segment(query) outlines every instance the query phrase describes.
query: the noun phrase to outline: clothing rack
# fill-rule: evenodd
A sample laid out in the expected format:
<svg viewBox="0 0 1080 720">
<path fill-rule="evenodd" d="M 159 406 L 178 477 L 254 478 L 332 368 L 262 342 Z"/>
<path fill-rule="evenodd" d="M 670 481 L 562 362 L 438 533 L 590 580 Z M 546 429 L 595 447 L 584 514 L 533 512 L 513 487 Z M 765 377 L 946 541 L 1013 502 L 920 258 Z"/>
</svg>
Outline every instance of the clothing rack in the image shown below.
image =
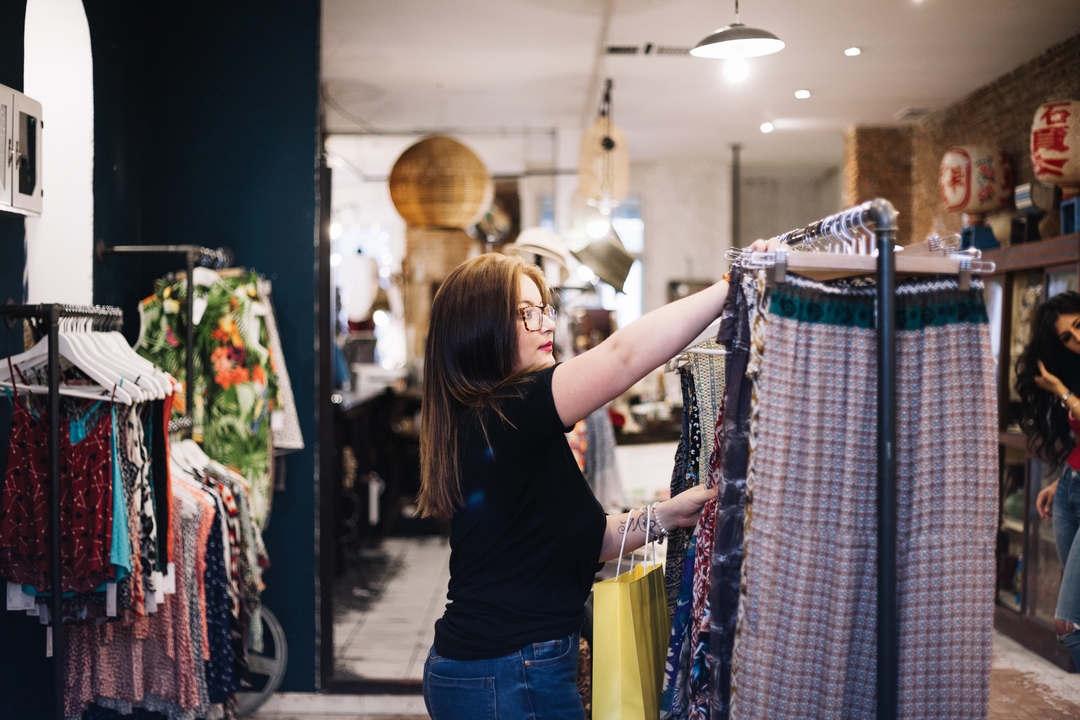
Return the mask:
<svg viewBox="0 0 1080 720">
<path fill-rule="evenodd" d="M 196 245 L 163 245 L 105 246 L 104 241 L 99 241 L 96 248 L 96 255 L 100 261 L 104 261 L 105 256 L 116 254 L 180 254 L 184 256 L 188 289 L 185 300 L 187 321 L 186 325 L 185 404 L 185 419 L 191 419 L 193 410 L 194 376 L 194 297 L 193 272 L 196 265 L 218 269 L 228 268 L 233 259 L 230 251 L 224 248 L 213 249 Z M 193 424 L 183 423 L 177 425 L 175 429 L 189 435 Z M 174 430 L 170 422 L 169 432 Z"/>
<path fill-rule="evenodd" d="M 877 443 L 877 559 L 877 719 L 896 720 L 898 709 L 899 620 L 897 591 L 898 587 L 896 554 L 897 536 L 896 470 L 896 353 L 895 320 L 896 262 L 894 247 L 897 229 L 896 212 L 891 203 L 879 198 L 841 212 L 780 236 L 781 243 L 792 245 L 799 243 L 813 245 L 815 241 L 840 235 L 843 240 L 850 240 L 859 229 L 868 234 L 871 226 L 877 251 L 876 272 L 877 276 L 876 295 L 878 424 Z M 775 280 L 782 283 L 783 263 L 778 263 Z"/>
<path fill-rule="evenodd" d="M 123 318 L 120 308 L 109 306 L 90 306 L 55 304 L 34 305 L 0 305 L 0 315 L 12 318 L 20 317 L 38 321 L 46 326 L 48 341 L 48 404 L 49 426 L 48 444 L 49 464 L 51 556 L 51 592 L 50 625 L 52 654 L 55 665 L 54 688 L 54 709 L 56 720 L 63 720 L 66 677 L 64 662 L 65 646 L 62 619 L 60 517 L 60 459 L 59 326 L 61 318 L 90 318 L 103 323 L 108 330 L 120 329 Z"/>
</svg>

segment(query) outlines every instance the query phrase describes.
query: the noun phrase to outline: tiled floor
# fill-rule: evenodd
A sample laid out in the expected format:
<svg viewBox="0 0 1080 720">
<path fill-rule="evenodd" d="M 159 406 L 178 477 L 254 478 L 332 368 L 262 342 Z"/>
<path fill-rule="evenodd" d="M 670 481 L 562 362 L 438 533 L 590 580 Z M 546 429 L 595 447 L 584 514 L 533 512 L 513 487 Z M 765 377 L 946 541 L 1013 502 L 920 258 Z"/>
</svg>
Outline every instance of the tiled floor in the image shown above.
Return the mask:
<svg viewBox="0 0 1080 720">
<path fill-rule="evenodd" d="M 995 632 L 988 720 L 1060 720 L 1080 718 L 1080 675 L 1070 675 L 1031 653 L 1013 641 Z M 421 720 L 427 717 L 421 696 L 358 696 L 303 694 L 278 694 L 260 712 L 252 720 L 388 720 Z"/>
<path fill-rule="evenodd" d="M 434 621 L 442 614 L 448 577 L 449 548 L 444 538 L 389 538 L 382 547 L 388 557 L 387 583 L 366 614 L 356 610 L 346 611 L 335 625 L 338 671 L 369 679 L 420 680 L 425 655 L 432 641 Z M 1080 675 L 1069 675 L 1001 634 L 995 633 L 989 720 L 1055 720 L 1080 717 Z M 358 696 L 303 694 L 278 694 L 254 717 L 260 720 L 342 720 L 414 719 L 427 717 L 421 696 Z"/>
<path fill-rule="evenodd" d="M 374 588 L 377 595 L 366 611 L 347 609 L 336 613 L 334 633 L 336 662 L 335 671 L 338 676 L 385 680 L 421 680 L 426 655 L 434 639 L 434 623 L 443 614 L 449 571 L 449 544 L 445 538 L 433 536 L 416 538 L 389 538 L 383 541 L 381 549 L 389 561 L 388 580 L 383 588 Z"/>
</svg>

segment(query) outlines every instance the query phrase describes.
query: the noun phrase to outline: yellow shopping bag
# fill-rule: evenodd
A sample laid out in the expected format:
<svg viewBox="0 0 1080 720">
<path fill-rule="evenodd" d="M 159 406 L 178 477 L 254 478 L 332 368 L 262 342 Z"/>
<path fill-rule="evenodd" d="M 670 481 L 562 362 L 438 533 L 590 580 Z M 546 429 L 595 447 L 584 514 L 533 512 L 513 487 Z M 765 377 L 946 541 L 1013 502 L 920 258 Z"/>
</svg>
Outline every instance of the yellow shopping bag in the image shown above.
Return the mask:
<svg viewBox="0 0 1080 720">
<path fill-rule="evenodd" d="M 658 720 L 662 683 L 670 632 L 670 619 L 667 606 L 662 565 L 655 563 L 655 547 L 653 564 L 641 563 L 626 573 L 594 585 L 592 708 L 592 720 Z"/>
</svg>

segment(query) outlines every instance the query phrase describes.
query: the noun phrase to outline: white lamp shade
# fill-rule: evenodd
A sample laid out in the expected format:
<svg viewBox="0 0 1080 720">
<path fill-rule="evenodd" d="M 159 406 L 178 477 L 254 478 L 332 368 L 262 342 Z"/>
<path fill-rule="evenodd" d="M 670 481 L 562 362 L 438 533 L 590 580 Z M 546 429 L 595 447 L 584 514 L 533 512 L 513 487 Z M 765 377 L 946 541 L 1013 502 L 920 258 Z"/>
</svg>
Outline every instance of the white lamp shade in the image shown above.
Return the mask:
<svg viewBox="0 0 1080 720">
<path fill-rule="evenodd" d="M 734 57 L 755 57 L 775 53 L 786 47 L 784 42 L 769 32 L 735 23 L 720 29 L 704 39 L 695 47 L 690 50 L 690 54 L 699 57 L 718 59 L 724 59 Z"/>
</svg>

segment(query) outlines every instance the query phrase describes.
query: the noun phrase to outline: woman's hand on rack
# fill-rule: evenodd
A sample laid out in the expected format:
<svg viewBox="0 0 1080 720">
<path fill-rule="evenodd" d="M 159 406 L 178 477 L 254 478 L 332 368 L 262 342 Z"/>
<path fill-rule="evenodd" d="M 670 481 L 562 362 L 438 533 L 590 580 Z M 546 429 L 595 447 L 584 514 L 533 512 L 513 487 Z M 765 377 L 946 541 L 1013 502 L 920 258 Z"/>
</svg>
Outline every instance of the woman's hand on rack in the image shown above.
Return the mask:
<svg viewBox="0 0 1080 720">
<path fill-rule="evenodd" d="M 770 252 L 775 251 L 780 244 L 781 244 L 779 238 L 773 238 L 768 240 L 762 239 L 758 239 L 751 244 L 748 249 L 755 252 Z"/>
<path fill-rule="evenodd" d="M 1041 374 L 1034 377 L 1034 381 L 1038 387 L 1049 391 L 1059 396 L 1066 394 L 1069 390 L 1060 379 L 1047 371 L 1042 361 L 1040 359 L 1037 363 Z"/>
<path fill-rule="evenodd" d="M 658 505 L 657 511 L 661 524 L 666 530 L 670 531 L 676 528 L 695 526 L 700 515 L 703 506 L 707 500 L 716 496 L 717 488 L 706 488 L 703 484 L 688 489 Z"/>
<path fill-rule="evenodd" d="M 1053 502 L 1058 484 L 1058 480 L 1054 482 L 1039 492 L 1036 502 L 1036 508 L 1040 517 L 1044 520 L 1050 520 L 1052 515 Z"/>
<path fill-rule="evenodd" d="M 647 539 L 647 529 L 650 536 L 657 537 L 659 528 L 669 532 L 681 527 L 691 527 L 695 525 L 704 505 L 709 498 L 716 496 L 716 489 L 707 489 L 701 484 L 656 505 L 656 513 L 647 512 L 645 508 L 618 515 L 608 515 L 607 526 L 598 562 L 604 562 L 617 558 L 620 554 L 631 552 L 643 546 Z"/>
</svg>

